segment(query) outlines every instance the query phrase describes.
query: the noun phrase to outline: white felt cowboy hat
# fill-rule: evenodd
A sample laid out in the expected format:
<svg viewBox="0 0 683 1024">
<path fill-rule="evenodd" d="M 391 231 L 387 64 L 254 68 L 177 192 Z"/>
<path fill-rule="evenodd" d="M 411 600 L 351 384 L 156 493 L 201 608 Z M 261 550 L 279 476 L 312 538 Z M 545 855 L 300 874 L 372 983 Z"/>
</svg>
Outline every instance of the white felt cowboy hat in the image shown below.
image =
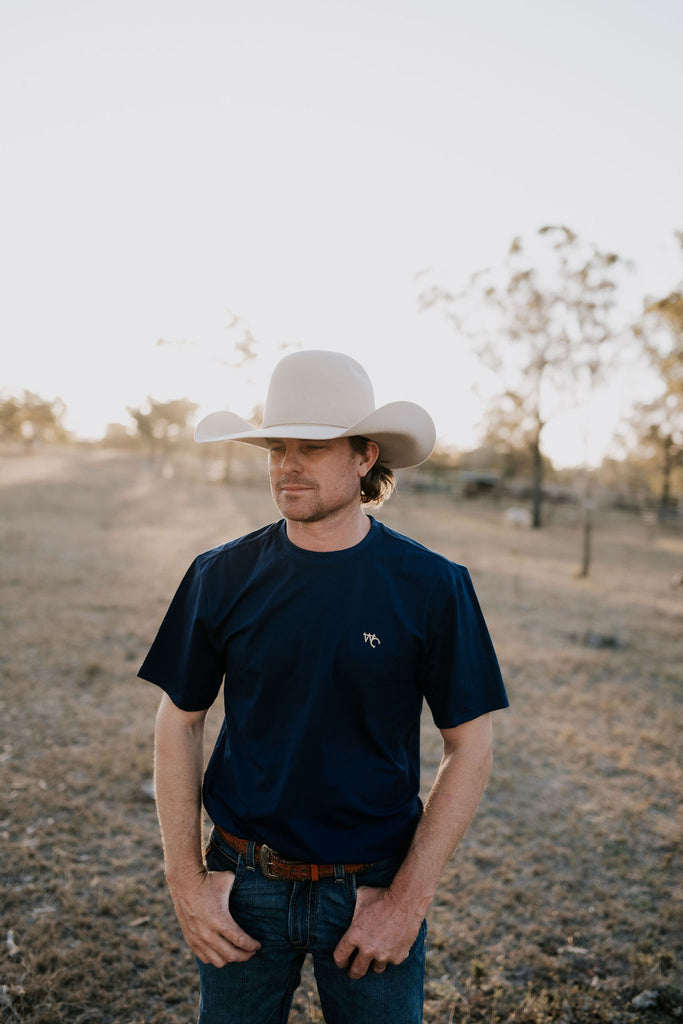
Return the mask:
<svg viewBox="0 0 683 1024">
<path fill-rule="evenodd" d="M 268 448 L 268 439 L 289 438 L 319 440 L 360 435 L 376 441 L 380 448 L 380 459 L 390 468 L 407 468 L 424 462 L 434 449 L 436 435 L 433 420 L 423 408 L 413 402 L 397 401 L 376 408 L 372 384 L 364 368 L 348 355 L 336 352 L 312 350 L 296 352 L 286 356 L 275 367 L 269 384 L 262 425 L 257 428 L 241 417 L 228 411 L 214 412 L 203 418 L 196 427 L 195 440 L 199 442 L 231 440 Z"/>
</svg>

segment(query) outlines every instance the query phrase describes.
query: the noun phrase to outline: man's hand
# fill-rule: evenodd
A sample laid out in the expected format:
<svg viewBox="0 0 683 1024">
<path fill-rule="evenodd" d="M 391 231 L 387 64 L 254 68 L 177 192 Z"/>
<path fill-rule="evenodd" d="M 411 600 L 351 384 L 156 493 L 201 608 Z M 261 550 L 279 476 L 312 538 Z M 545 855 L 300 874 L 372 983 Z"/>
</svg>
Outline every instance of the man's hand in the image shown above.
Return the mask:
<svg viewBox="0 0 683 1024">
<path fill-rule="evenodd" d="M 244 962 L 250 959 L 260 947 L 260 943 L 248 935 L 233 919 L 229 910 L 229 897 L 236 876 L 231 871 L 211 872 L 203 871 L 194 877 L 188 885 L 186 880 L 182 886 L 170 885 L 175 911 L 186 941 L 191 949 L 202 962 L 217 967 L 222 967 L 231 962 Z"/>
<path fill-rule="evenodd" d="M 389 964 L 399 964 L 406 960 L 421 927 L 423 916 L 413 908 L 408 908 L 400 903 L 390 888 L 358 887 L 357 902 L 351 925 L 335 949 L 334 960 L 339 968 L 348 968 L 349 977 L 356 979 L 363 977 L 370 968 L 377 973 L 383 972 Z"/>
</svg>

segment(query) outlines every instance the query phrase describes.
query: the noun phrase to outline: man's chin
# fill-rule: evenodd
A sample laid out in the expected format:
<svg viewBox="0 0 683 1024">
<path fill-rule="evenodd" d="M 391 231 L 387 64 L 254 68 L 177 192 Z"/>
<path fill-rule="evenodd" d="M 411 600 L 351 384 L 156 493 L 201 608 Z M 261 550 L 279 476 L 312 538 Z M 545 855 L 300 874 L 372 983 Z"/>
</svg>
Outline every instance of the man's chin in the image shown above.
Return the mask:
<svg viewBox="0 0 683 1024">
<path fill-rule="evenodd" d="M 325 515 L 317 508 L 306 507 L 306 503 L 291 497 L 287 497 L 282 495 L 278 495 L 275 500 L 278 508 L 283 517 L 289 521 L 294 522 L 317 522 Z"/>
</svg>

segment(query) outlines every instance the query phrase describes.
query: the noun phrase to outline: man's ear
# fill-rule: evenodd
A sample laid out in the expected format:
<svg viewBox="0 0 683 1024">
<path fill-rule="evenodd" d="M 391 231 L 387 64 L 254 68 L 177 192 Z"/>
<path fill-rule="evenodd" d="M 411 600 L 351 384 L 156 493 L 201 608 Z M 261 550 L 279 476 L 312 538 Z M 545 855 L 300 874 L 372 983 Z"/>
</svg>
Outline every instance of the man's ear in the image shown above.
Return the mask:
<svg viewBox="0 0 683 1024">
<path fill-rule="evenodd" d="M 365 452 L 362 457 L 363 461 L 360 467 L 361 471 L 361 477 L 366 475 L 377 461 L 379 457 L 379 447 L 377 443 L 371 440 L 368 440 L 366 446 Z"/>
</svg>

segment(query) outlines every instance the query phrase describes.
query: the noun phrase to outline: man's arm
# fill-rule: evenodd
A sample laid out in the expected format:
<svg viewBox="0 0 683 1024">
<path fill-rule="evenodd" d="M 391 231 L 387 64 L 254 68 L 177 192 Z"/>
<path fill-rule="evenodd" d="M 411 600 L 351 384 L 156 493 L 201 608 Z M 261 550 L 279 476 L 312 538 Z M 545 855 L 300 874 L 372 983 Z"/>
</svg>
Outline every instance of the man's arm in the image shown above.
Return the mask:
<svg viewBox="0 0 683 1024">
<path fill-rule="evenodd" d="M 235 875 L 231 872 L 208 872 L 203 862 L 201 824 L 201 789 L 203 774 L 203 742 L 206 711 L 186 712 L 176 707 L 165 693 L 155 718 L 155 784 L 157 807 L 162 836 L 167 880 L 178 919 L 187 943 L 201 961 L 220 967 L 229 962 L 247 961 L 260 946 L 238 926 L 229 913 L 229 898 Z"/>
<path fill-rule="evenodd" d="M 443 870 L 465 833 L 474 815 L 490 772 L 492 760 L 492 724 L 488 714 L 451 729 L 441 730 L 444 748 L 440 766 L 409 850 L 391 885 L 385 889 L 360 886 L 353 921 L 335 950 L 334 959 L 339 967 L 349 969 L 350 978 L 361 978 L 370 967 L 377 972 L 383 971 L 389 963 L 397 964 L 406 959 L 434 896 Z"/>
</svg>

